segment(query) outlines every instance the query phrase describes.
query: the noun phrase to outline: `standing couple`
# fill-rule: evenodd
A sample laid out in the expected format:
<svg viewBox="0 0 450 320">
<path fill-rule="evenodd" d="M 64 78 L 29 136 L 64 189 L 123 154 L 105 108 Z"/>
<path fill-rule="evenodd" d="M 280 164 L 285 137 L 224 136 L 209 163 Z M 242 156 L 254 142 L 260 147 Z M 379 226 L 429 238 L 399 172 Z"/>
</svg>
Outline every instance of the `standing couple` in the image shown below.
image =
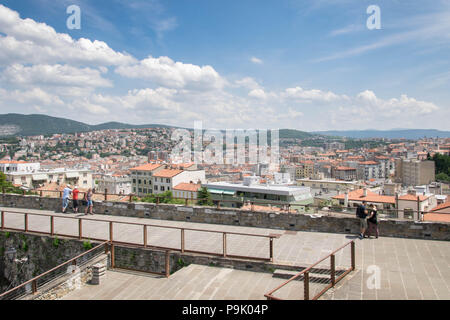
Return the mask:
<svg viewBox="0 0 450 320">
<path fill-rule="evenodd" d="M 360 223 L 360 233 L 359 238 L 362 239 L 366 237 L 370 237 L 374 233 L 377 239 L 379 234 L 378 228 L 377 211 L 375 204 L 370 204 L 367 208 L 365 200 L 364 202 L 363 200 L 362 205 L 358 206 L 357 211 L 356 209 L 356 214 L 359 219 Z"/>
</svg>

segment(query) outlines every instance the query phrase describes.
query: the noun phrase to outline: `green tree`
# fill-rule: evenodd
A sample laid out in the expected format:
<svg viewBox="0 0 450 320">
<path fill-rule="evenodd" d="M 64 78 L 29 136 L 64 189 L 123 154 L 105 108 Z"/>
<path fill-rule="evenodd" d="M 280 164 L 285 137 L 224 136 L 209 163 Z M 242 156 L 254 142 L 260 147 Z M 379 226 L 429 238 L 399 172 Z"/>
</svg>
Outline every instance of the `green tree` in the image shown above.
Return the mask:
<svg viewBox="0 0 450 320">
<path fill-rule="evenodd" d="M 441 181 L 450 182 L 450 176 L 445 173 L 442 172 L 436 175 L 436 181 Z"/>
<path fill-rule="evenodd" d="M 198 192 L 198 199 L 197 203 L 198 205 L 207 206 L 212 206 L 213 204 L 212 198 L 210 193 L 206 187 L 201 187 Z"/>
<path fill-rule="evenodd" d="M 435 163 L 435 171 L 436 175 L 438 175 L 442 173 L 447 174 L 445 175 L 450 176 L 450 156 L 445 155 L 437 153 L 431 158 Z"/>
</svg>

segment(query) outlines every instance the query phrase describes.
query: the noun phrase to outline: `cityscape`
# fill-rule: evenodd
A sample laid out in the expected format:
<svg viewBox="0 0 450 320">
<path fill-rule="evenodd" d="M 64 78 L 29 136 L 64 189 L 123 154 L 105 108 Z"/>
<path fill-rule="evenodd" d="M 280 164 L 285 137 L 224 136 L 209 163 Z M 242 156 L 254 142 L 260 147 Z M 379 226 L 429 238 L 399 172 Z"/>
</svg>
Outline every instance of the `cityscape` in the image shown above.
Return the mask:
<svg viewBox="0 0 450 320">
<path fill-rule="evenodd" d="M 174 308 L 174 316 L 275 315 L 276 300 L 450 300 L 450 106 L 448 46 L 450 3 L 446 1 L 427 2 L 422 9 L 408 2 L 308 1 L 205 3 L 190 4 L 186 1 L 112 1 L 107 7 L 95 1 L 0 1 L 0 182 L 1 189 L 0 300 L 190 300 Z M 246 307 L 209 307 L 202 300 L 240 300 Z M 332 16 L 335 9 L 343 16 Z"/>
</svg>

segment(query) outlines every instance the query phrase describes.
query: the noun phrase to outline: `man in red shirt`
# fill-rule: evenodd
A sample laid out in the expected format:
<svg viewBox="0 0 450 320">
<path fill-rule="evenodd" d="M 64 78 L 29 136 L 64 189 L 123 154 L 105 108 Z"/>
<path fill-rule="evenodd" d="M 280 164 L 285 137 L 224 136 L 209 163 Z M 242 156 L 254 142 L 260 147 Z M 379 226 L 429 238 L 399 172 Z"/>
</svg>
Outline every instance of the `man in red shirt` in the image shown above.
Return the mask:
<svg viewBox="0 0 450 320">
<path fill-rule="evenodd" d="M 75 186 L 72 192 L 72 196 L 73 204 L 74 213 L 78 213 L 78 197 L 79 191 L 77 187 L 78 186 Z"/>
</svg>

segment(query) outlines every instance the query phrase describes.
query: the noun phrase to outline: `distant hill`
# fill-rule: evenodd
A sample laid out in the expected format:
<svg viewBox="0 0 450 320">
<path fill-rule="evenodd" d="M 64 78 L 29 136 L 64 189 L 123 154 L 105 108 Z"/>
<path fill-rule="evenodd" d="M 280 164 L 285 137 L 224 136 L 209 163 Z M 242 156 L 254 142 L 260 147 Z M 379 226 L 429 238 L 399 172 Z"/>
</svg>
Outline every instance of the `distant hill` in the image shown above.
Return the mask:
<svg viewBox="0 0 450 320">
<path fill-rule="evenodd" d="M 301 139 L 310 138 L 316 135 L 307 132 L 290 129 L 280 129 L 279 133 L 279 137 L 281 138 L 292 139 Z"/>
<path fill-rule="evenodd" d="M 151 124 L 147 125 L 133 125 L 116 122 L 110 122 L 97 125 L 90 125 L 77 121 L 67 119 L 35 114 L 30 115 L 14 114 L 4 114 L 0 116 L 0 136 L 6 136 L 17 135 L 24 136 L 43 135 L 82 132 L 87 132 L 99 130 L 114 129 L 148 128 L 159 127 L 171 127 L 166 125 Z"/>
<path fill-rule="evenodd" d="M 100 130 L 113 129 L 154 128 L 158 127 L 163 128 L 169 128 L 173 126 L 155 124 L 136 125 L 117 122 L 109 122 L 96 125 L 90 125 L 77 121 L 61 118 L 35 114 L 30 115 L 16 114 L 11 113 L 0 115 L 0 136 L 26 136 L 43 135 L 82 132 L 87 132 Z M 281 129 L 279 133 L 280 138 L 286 138 L 305 139 L 315 135 L 302 131 L 287 129 Z"/>
<path fill-rule="evenodd" d="M 398 129 L 394 130 L 388 130 L 384 131 L 378 130 L 363 130 L 359 131 L 355 130 L 351 131 L 326 131 L 314 132 L 312 133 L 330 136 L 337 136 L 358 139 L 377 138 L 400 139 L 402 138 L 415 140 L 420 139 L 425 137 L 430 138 L 434 137 L 445 138 L 450 137 L 450 131 L 443 131 L 432 129 Z"/>
</svg>

